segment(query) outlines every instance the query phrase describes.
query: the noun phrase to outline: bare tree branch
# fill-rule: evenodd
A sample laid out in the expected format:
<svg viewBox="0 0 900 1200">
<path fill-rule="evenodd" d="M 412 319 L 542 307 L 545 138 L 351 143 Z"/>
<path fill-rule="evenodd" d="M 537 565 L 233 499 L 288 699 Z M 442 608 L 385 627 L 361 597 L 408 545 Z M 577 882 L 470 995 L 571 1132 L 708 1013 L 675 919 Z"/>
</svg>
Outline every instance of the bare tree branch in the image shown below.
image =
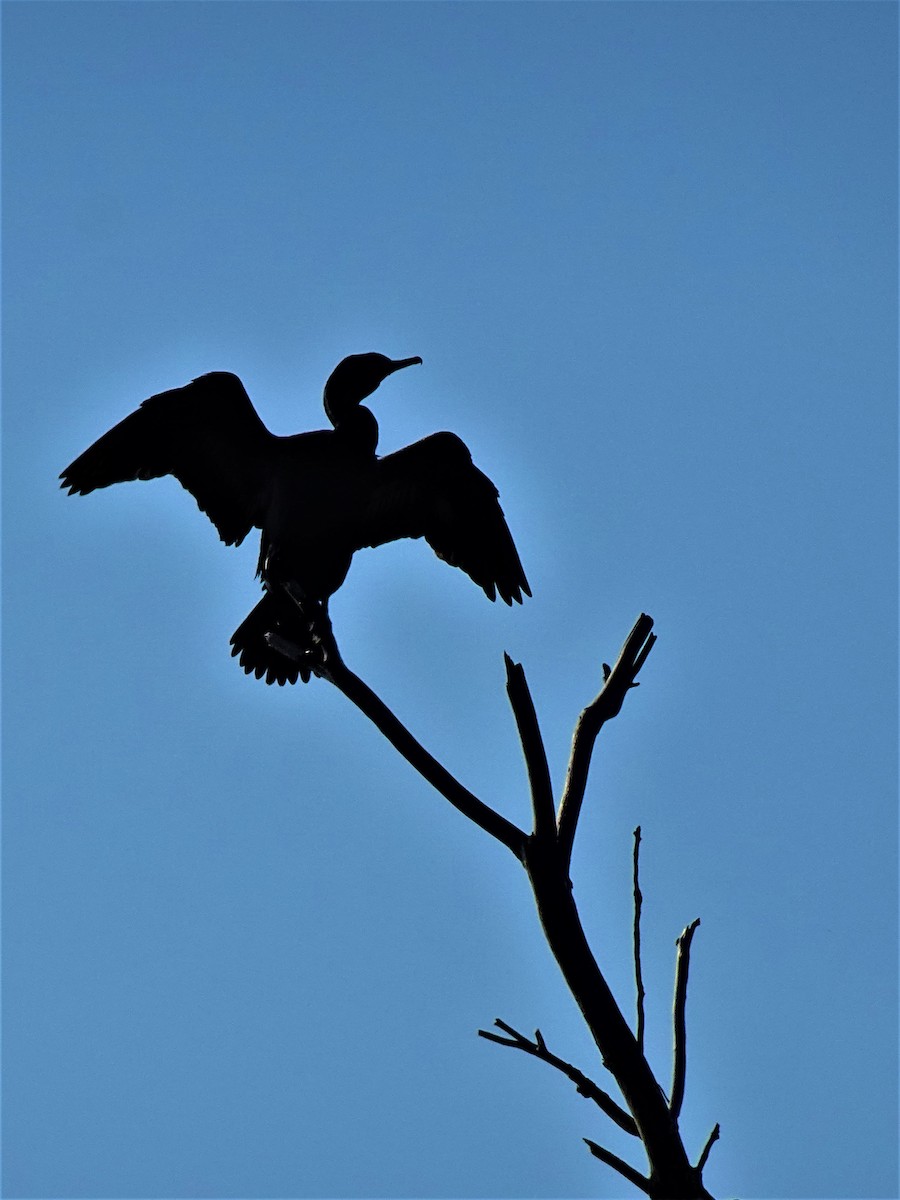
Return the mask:
<svg viewBox="0 0 900 1200">
<path fill-rule="evenodd" d="M 505 845 L 520 861 L 524 861 L 526 840 L 524 832 L 469 791 L 423 747 L 376 694 L 343 663 L 332 632 L 329 628 L 322 636 L 324 661 L 314 666 L 315 673 L 330 682 L 350 700 L 369 719 L 404 758 L 439 792 L 457 809 L 492 836 Z"/>
<path fill-rule="evenodd" d="M 636 684 L 636 677 L 656 640 L 652 632 L 653 620 L 645 614 L 641 614 L 623 646 L 615 665 L 610 670 L 604 663 L 604 684 L 597 696 L 583 711 L 576 726 L 567 774 L 558 819 L 559 837 L 566 863 L 570 860 L 575 833 L 584 795 L 595 741 L 604 723 L 618 714 L 628 690 Z"/>
<path fill-rule="evenodd" d="M 676 1061 L 672 1103 L 666 1098 L 636 1038 L 615 999 L 586 938 L 568 875 L 571 853 L 594 744 L 602 724 L 616 715 L 655 641 L 650 616 L 639 617 L 612 669 L 604 665 L 604 685 L 596 699 L 584 710 L 576 728 L 566 782 L 557 822 L 547 801 L 549 774 L 534 710 L 521 668 L 507 661 L 510 695 L 531 780 L 536 830 L 529 836 L 468 791 L 418 743 L 382 701 L 342 662 L 330 628 L 324 628 L 309 668 L 338 687 L 422 775 L 465 815 L 509 848 L 526 869 L 546 939 L 608 1070 L 616 1080 L 631 1116 L 606 1094 L 572 1066 L 551 1055 L 538 1032 L 528 1052 L 558 1067 L 625 1129 L 631 1119 L 650 1162 L 650 1176 L 646 1179 L 621 1159 L 588 1140 L 592 1153 L 655 1200 L 713 1200 L 703 1183 L 700 1168 L 691 1166 L 676 1121 L 684 1090 L 684 1013 L 689 945 L 696 922 L 679 938 L 679 962 L 676 979 Z M 525 1050 L 527 1040 L 502 1023 L 511 1041 L 480 1030 L 489 1039 Z"/>
<path fill-rule="evenodd" d="M 701 921 L 698 917 L 688 925 L 676 941 L 677 949 L 675 991 L 673 1011 L 674 1037 L 674 1056 L 673 1077 L 669 1106 L 676 1120 L 680 1112 L 684 1094 L 686 1075 L 686 1019 L 685 1015 L 691 942 L 695 931 Z"/>
<path fill-rule="evenodd" d="M 634 915 L 633 936 L 637 1015 L 636 1024 L 636 1035 L 640 1052 L 644 1052 L 645 1013 L 644 1009 L 645 993 L 642 976 L 641 951 L 641 933 L 640 926 L 642 903 L 643 899 L 639 884 L 639 850 L 641 839 L 641 827 L 637 826 L 634 831 L 633 874 Z"/>
<path fill-rule="evenodd" d="M 702 1173 L 707 1161 L 713 1145 L 719 1138 L 720 1134 L 720 1127 L 717 1122 L 708 1138 L 698 1161 L 696 1169 L 698 1173 Z"/>
<path fill-rule="evenodd" d="M 549 1051 L 539 1030 L 535 1030 L 535 1038 L 533 1042 L 501 1020 L 496 1018 L 495 1024 L 510 1036 L 502 1037 L 489 1031 L 478 1030 L 478 1035 L 497 1044 L 516 1048 L 541 1060 L 556 1068 L 574 1083 L 579 1094 L 594 1101 L 619 1127 L 635 1136 L 639 1135 L 635 1120 L 607 1093 L 578 1069 Z"/>
<path fill-rule="evenodd" d="M 647 1194 L 651 1194 L 651 1183 L 634 1168 L 616 1155 L 602 1147 L 592 1140 L 586 1138 L 584 1139 L 592 1154 L 605 1164 L 615 1170 L 636 1187 Z"/>
<path fill-rule="evenodd" d="M 534 831 L 536 836 L 556 836 L 556 823 L 551 779 L 546 753 L 533 702 L 522 665 L 513 661 L 508 654 L 504 654 L 507 677 L 507 691 L 516 721 L 528 773 L 534 818 Z"/>
<path fill-rule="evenodd" d="M 650 1179 L 652 1200 L 710 1200 L 709 1194 L 688 1158 L 677 1125 L 665 1096 L 618 1005 L 588 943 L 558 843 L 544 844 L 541 839 L 531 838 L 527 841 L 525 862 L 545 936 L 572 995 L 578 1005 L 607 1069 L 612 1073 L 635 1120 L 652 1168 Z"/>
</svg>

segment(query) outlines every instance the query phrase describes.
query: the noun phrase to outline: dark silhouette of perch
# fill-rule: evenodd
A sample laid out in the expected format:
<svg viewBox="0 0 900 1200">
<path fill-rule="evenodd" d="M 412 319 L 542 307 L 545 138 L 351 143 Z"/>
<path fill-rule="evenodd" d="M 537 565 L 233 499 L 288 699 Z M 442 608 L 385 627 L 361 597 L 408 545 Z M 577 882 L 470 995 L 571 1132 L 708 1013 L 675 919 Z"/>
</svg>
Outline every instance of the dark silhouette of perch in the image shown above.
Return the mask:
<svg viewBox="0 0 900 1200">
<path fill-rule="evenodd" d="M 635 831 L 634 873 L 635 895 L 635 966 L 638 989 L 638 1038 L 624 1018 L 585 937 L 569 876 L 569 864 L 595 743 L 605 723 L 618 715 L 655 641 L 650 616 L 641 615 L 628 637 L 613 668 L 603 664 L 604 683 L 595 699 L 584 709 L 576 726 L 567 775 L 559 807 L 555 808 L 544 745 L 523 667 L 506 656 L 507 690 L 518 728 L 530 785 L 534 829 L 528 834 L 467 789 L 416 740 L 382 700 L 344 664 L 329 624 L 322 628 L 321 655 L 312 670 L 343 693 L 409 762 L 453 806 L 510 850 L 528 874 L 545 936 L 598 1049 L 605 1068 L 613 1075 L 625 1103 L 621 1104 L 577 1068 L 550 1052 L 539 1029 L 531 1040 L 501 1020 L 495 1022 L 505 1036 L 480 1029 L 482 1038 L 522 1051 L 560 1070 L 620 1128 L 641 1140 L 650 1166 L 646 1175 L 591 1139 L 584 1139 L 592 1154 L 654 1200 L 713 1200 L 701 1177 L 720 1126 L 716 1125 L 695 1163 L 691 1163 L 677 1127 L 687 1073 L 685 1012 L 690 944 L 699 921 L 692 922 L 678 940 L 674 1018 L 674 1066 L 671 1093 L 667 1098 L 645 1056 L 643 1042 L 643 988 L 640 975 L 638 852 L 640 829 Z M 283 643 L 281 651 L 290 656 L 293 648 Z"/>
<path fill-rule="evenodd" d="M 238 376 L 225 372 L 209 373 L 185 386 L 153 396 L 76 458 L 60 475 L 64 489 L 82 495 L 115 483 L 173 475 L 194 497 L 227 545 L 239 545 L 254 526 L 262 531 L 258 569 L 266 594 L 232 636 L 233 650 L 245 671 L 279 684 L 309 679 L 327 617 L 328 599 L 344 583 L 355 551 L 403 538 L 425 538 L 440 559 L 463 570 L 493 601 L 498 594 L 509 605 L 531 592 L 491 480 L 474 466 L 468 447 L 454 433 L 436 433 L 385 457 L 377 457 L 378 427 L 374 414 L 361 403 L 392 373 L 423 361 L 418 357 L 395 360 L 371 352 L 344 358 L 324 386 L 324 409 L 334 428 L 285 437 L 273 435 L 260 420 Z M 288 643 L 304 652 L 287 656 L 277 648 Z"/>
</svg>

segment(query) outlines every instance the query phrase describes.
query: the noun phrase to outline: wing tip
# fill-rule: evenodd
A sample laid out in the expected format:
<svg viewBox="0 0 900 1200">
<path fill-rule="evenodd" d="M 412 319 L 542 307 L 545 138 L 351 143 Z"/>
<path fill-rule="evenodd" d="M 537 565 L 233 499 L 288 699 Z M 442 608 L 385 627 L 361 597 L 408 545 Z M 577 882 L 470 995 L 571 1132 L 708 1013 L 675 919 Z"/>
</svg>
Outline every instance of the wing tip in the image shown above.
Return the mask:
<svg viewBox="0 0 900 1200">
<path fill-rule="evenodd" d="M 525 597 L 532 597 L 531 587 L 523 575 L 519 580 L 507 586 L 498 585 L 501 597 L 508 606 L 512 607 L 513 603 L 523 604 Z"/>
<path fill-rule="evenodd" d="M 84 487 L 73 481 L 72 474 L 72 464 L 59 473 L 58 477 L 60 489 L 67 489 L 67 495 L 80 494 L 85 494 Z"/>
</svg>

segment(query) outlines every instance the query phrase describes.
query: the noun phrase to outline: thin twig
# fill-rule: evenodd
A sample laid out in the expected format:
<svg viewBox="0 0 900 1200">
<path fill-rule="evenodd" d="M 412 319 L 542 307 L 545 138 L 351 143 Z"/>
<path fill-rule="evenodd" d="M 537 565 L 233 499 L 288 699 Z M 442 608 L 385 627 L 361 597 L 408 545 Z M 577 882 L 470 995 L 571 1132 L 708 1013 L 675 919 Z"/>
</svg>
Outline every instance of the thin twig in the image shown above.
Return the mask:
<svg viewBox="0 0 900 1200">
<path fill-rule="evenodd" d="M 464 815 L 506 846 L 520 861 L 524 861 L 526 840 L 524 832 L 469 791 L 439 762 L 423 747 L 376 694 L 346 666 L 341 658 L 332 631 L 323 631 L 322 643 L 325 661 L 313 667 L 316 674 L 330 682 L 340 691 L 369 719 L 404 758 L 439 792 Z"/>
<path fill-rule="evenodd" d="M 657 638 L 652 633 L 653 619 L 645 614 L 641 614 L 627 638 L 612 670 L 604 664 L 604 684 L 597 696 L 583 711 L 576 726 L 558 820 L 560 846 L 566 862 L 570 859 L 578 820 L 583 800 L 595 741 L 604 723 L 618 714 L 629 689 L 636 685 L 636 677 Z"/>
<path fill-rule="evenodd" d="M 528 773 L 534 818 L 534 836 L 555 838 L 557 833 L 551 778 L 545 749 L 533 702 L 522 665 L 513 661 L 508 654 L 504 654 L 507 677 L 507 691 L 516 721 Z"/>
<path fill-rule="evenodd" d="M 592 1154 L 606 1165 L 614 1169 L 632 1184 L 646 1194 L 650 1194 L 650 1181 L 622 1159 L 590 1139 L 583 1139 L 588 1146 Z"/>
<path fill-rule="evenodd" d="M 636 1036 L 640 1052 L 644 1053 L 645 1009 L 645 992 L 642 976 L 641 951 L 641 931 L 640 927 L 642 904 L 643 899 L 639 884 L 639 850 L 641 839 L 641 827 L 637 826 L 634 831 L 633 870 L 634 917 L 633 934 L 637 1013 L 636 1028 Z"/>
<path fill-rule="evenodd" d="M 701 1175 L 708 1159 L 711 1150 L 714 1143 L 719 1139 L 720 1133 L 720 1127 L 717 1122 L 708 1138 L 698 1161 L 696 1169 L 699 1176 Z"/>
<path fill-rule="evenodd" d="M 550 1052 L 539 1030 L 535 1030 L 535 1038 L 533 1042 L 500 1019 L 496 1019 L 494 1024 L 510 1036 L 504 1038 L 490 1031 L 478 1030 L 478 1035 L 497 1044 L 516 1048 L 541 1060 L 556 1068 L 574 1083 L 579 1094 L 594 1101 L 619 1127 L 634 1136 L 638 1136 L 637 1126 L 631 1115 L 608 1094 L 576 1067 Z"/>
<path fill-rule="evenodd" d="M 684 1096 L 686 1073 L 686 1019 L 685 1015 L 691 942 L 695 931 L 701 921 L 698 917 L 688 925 L 676 941 L 677 946 L 675 992 L 673 1011 L 674 1041 L 674 1059 L 672 1089 L 670 1095 L 670 1109 L 676 1120 L 680 1112 Z"/>
</svg>

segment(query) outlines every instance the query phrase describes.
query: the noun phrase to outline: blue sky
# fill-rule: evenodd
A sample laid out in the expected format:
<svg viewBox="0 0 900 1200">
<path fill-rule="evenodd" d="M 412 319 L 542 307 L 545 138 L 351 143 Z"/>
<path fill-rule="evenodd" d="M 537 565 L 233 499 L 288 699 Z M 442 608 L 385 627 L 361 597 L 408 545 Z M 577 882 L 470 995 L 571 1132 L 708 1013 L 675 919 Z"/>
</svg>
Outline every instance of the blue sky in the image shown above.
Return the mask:
<svg viewBox="0 0 900 1200">
<path fill-rule="evenodd" d="M 640 611 L 654 616 L 659 641 L 623 714 L 603 735 L 573 862 L 576 893 L 602 965 L 630 1013 L 630 831 L 641 823 L 649 1055 L 667 1083 L 674 938 L 695 916 L 684 1134 L 693 1155 L 720 1121 L 706 1182 L 717 1197 L 893 1197 L 897 1190 L 896 421 L 896 6 L 887 3 L 191 4 L 4 4 L 4 1193 L 11 1197 L 622 1197 L 623 1185 L 585 1151 L 583 1136 L 635 1156 L 560 1076 L 474 1036 L 499 1016 L 598 1074 L 590 1043 L 541 939 L 525 879 L 510 855 L 438 799 L 326 683 L 277 691 L 244 677 L 228 654 L 228 636 L 256 600 L 254 545 L 229 551 L 173 480 L 125 486 L 75 501 L 56 489 L 59 469 L 146 396 L 215 368 L 236 371 L 273 432 L 322 427 L 321 384 L 341 356 L 367 350 L 425 359 L 375 396 L 385 452 L 443 427 L 459 433 L 497 484 L 535 594 L 521 610 L 501 610 L 417 542 L 361 553 L 331 608 L 345 658 L 469 787 L 520 824 L 528 821 L 524 774 L 504 691 L 502 651 L 525 663 L 559 785 L 574 721 Z"/>
</svg>

